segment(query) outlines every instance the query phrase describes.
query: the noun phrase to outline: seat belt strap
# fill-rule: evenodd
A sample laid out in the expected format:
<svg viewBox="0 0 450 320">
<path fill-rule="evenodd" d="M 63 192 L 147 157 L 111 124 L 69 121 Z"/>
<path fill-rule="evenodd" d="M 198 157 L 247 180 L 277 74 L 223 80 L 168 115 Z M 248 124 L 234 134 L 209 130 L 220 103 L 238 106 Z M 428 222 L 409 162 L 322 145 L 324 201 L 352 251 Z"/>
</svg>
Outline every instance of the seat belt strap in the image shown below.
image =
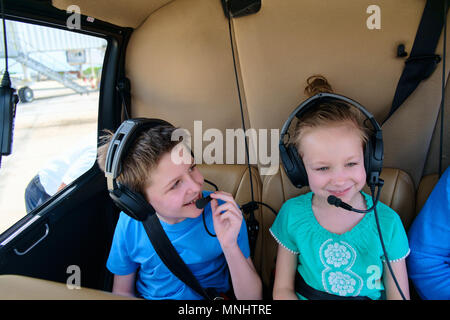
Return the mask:
<svg viewBox="0 0 450 320">
<path fill-rule="evenodd" d="M 429 77 L 433 73 L 441 59 L 441 56 L 435 54 L 436 47 L 448 12 L 448 6 L 445 6 L 445 0 L 427 0 L 409 58 L 405 61 L 405 66 L 397 86 L 390 111 L 387 117 L 383 122 L 384 124 L 390 117 L 403 103 L 417 87 L 421 81 Z"/>
<path fill-rule="evenodd" d="M 310 300 L 372 300 L 365 296 L 340 296 L 328 293 L 329 292 L 320 291 L 308 285 L 302 277 L 297 270 L 295 278 L 295 291 L 304 297 Z"/>
<path fill-rule="evenodd" d="M 204 289 L 184 262 L 172 244 L 164 230 L 156 214 L 152 214 L 147 217 L 147 219 L 142 222 L 146 232 L 156 252 L 162 261 L 166 266 L 175 276 L 192 289 L 204 298 L 208 300 L 214 300 L 217 296 L 208 292 L 208 289 Z"/>
</svg>

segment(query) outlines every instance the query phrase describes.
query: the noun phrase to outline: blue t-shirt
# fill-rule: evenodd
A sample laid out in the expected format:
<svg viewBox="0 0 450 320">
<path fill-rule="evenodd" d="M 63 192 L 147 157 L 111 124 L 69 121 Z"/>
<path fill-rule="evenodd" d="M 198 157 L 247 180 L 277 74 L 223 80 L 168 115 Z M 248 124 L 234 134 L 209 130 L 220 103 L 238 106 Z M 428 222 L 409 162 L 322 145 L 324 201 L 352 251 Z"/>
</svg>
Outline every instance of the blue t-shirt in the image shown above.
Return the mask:
<svg viewBox="0 0 450 320">
<path fill-rule="evenodd" d="M 116 228 L 107 264 L 107 268 L 115 275 L 126 275 L 134 272 L 139 268 L 136 281 L 136 289 L 143 298 L 155 300 L 167 299 L 184 300 L 197 300 L 203 298 L 171 273 L 161 260 L 155 251 L 147 235 L 142 223 L 121 212 Z M 176 224 L 169 224 L 161 221 L 162 226 L 178 253 L 197 279 L 202 287 L 207 288 L 213 287 L 220 292 L 226 292 L 230 289 L 229 273 L 224 255 L 219 242 L 216 237 L 211 237 L 204 228 L 202 215 L 196 218 L 188 218 Z M 237 241 L 244 256 L 248 258 L 250 254 L 246 225 L 244 218 Z M 209 203 L 204 210 L 206 225 L 209 231 L 214 234 L 211 207 Z M 204 197 L 212 192 L 203 192 Z M 223 203 L 219 199 L 219 205 Z"/>
<path fill-rule="evenodd" d="M 411 226 L 408 234 L 411 248 L 411 254 L 407 260 L 409 276 L 413 281 L 415 288 L 422 299 L 439 299 L 446 300 L 450 299 L 450 168 L 447 169 L 431 193 L 427 201 Z"/>
</svg>

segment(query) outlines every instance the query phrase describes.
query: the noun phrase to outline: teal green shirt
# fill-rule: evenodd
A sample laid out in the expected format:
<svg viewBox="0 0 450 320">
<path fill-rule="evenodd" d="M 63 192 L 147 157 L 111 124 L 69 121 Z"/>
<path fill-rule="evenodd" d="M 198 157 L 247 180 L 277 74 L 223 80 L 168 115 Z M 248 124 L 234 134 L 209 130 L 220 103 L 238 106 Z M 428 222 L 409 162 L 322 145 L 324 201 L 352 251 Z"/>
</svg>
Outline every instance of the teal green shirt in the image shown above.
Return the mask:
<svg viewBox="0 0 450 320">
<path fill-rule="evenodd" d="M 298 265 L 297 269 L 307 284 L 318 290 L 341 296 L 366 296 L 372 299 L 379 299 L 384 298 L 384 287 L 382 279 L 384 273 L 383 264 L 384 256 L 377 229 L 374 211 L 369 212 L 349 231 L 342 234 L 337 234 L 330 232 L 321 226 L 316 219 L 312 210 L 312 192 L 290 199 L 284 203 L 270 230 L 277 242 L 292 253 L 298 255 Z M 409 253 L 409 248 L 407 236 L 400 218 L 397 213 L 383 203 L 378 202 L 377 209 L 382 235 L 390 262 L 406 258 Z M 363 192 L 368 209 L 372 206 L 372 198 Z M 299 298 L 304 298 L 298 294 Z"/>
</svg>

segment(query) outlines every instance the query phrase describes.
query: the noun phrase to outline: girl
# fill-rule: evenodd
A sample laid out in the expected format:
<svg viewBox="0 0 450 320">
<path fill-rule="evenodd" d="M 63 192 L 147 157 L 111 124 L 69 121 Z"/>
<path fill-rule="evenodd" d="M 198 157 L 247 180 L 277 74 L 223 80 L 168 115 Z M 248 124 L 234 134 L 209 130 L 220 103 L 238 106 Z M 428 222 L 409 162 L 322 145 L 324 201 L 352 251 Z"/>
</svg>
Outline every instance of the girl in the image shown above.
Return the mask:
<svg viewBox="0 0 450 320">
<path fill-rule="evenodd" d="M 365 210 L 372 206 L 372 198 L 361 191 L 366 181 L 366 172 L 364 166 L 364 146 L 368 138 L 368 130 L 363 124 L 359 110 L 344 103 L 322 102 L 301 116 L 297 125 L 294 136 L 295 146 L 305 166 L 311 192 L 289 200 L 284 203 L 270 231 L 279 244 L 273 295 L 275 299 L 305 299 L 296 289 L 296 284 L 301 279 L 314 289 L 336 296 L 361 296 L 373 299 L 397 299 L 401 297 L 386 266 L 373 211 L 366 214 L 355 213 L 328 204 L 327 199 L 331 194 L 355 208 Z M 377 210 L 380 221 L 383 238 L 392 268 L 403 293 L 409 299 L 408 277 L 404 259 L 409 253 L 407 237 L 399 216 L 391 209 L 378 201 Z M 332 88 L 323 76 L 314 76 L 307 79 L 308 87 L 304 90 L 310 97 L 321 92 L 332 92 Z"/>
</svg>

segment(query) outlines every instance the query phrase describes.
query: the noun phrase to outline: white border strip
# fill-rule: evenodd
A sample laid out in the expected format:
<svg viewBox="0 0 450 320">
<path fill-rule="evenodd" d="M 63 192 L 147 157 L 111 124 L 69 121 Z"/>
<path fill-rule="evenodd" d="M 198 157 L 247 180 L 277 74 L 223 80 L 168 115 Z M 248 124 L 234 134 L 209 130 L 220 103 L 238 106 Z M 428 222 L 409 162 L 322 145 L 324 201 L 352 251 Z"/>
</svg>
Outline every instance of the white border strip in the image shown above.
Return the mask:
<svg viewBox="0 0 450 320">
<path fill-rule="evenodd" d="M 17 236 L 27 228 L 33 223 L 41 217 L 40 215 L 36 215 L 33 217 L 17 230 L 7 238 L 0 244 L 0 246 L 4 246 L 14 239 Z"/>
<path fill-rule="evenodd" d="M 286 247 L 273 233 L 271 229 L 269 229 L 269 231 L 272 236 L 276 241 L 277 243 L 287 250 L 293 254 L 298 255 L 301 253 L 297 252 L 296 252 Z"/>
</svg>

